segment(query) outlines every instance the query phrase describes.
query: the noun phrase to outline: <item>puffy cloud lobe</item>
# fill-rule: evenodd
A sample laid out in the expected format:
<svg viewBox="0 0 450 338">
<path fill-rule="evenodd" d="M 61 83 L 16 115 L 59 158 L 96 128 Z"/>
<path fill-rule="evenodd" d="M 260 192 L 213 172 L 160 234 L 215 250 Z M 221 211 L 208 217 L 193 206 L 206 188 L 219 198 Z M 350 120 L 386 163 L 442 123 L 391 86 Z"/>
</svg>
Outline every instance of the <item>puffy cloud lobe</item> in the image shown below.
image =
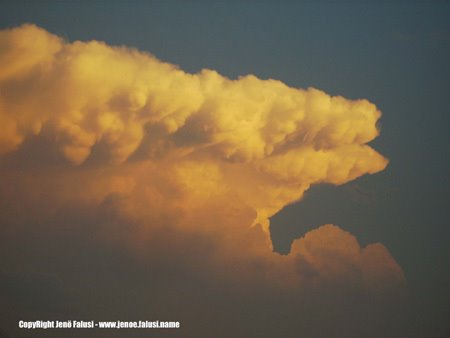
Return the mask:
<svg viewBox="0 0 450 338">
<path fill-rule="evenodd" d="M 403 272 L 383 245 L 378 243 L 361 248 L 354 236 L 334 225 L 328 224 L 309 232 L 301 239 L 294 241 L 291 252 L 297 261 L 297 265 L 302 272 L 304 277 L 312 284 L 319 283 L 324 280 L 341 281 L 357 281 L 371 290 L 400 285 L 404 282 Z"/>
<path fill-rule="evenodd" d="M 342 184 L 365 174 L 378 172 L 387 165 L 387 160 L 366 144 L 379 134 L 376 125 L 381 113 L 367 100 L 350 101 L 341 97 L 332 97 L 316 89 L 303 90 L 289 87 L 277 80 L 262 80 L 250 75 L 232 81 L 212 70 L 203 70 L 197 74 L 189 74 L 148 54 L 127 47 L 111 47 L 98 41 L 69 43 L 33 25 L 0 31 L 0 158 L 4 164 L 22 152 L 27 157 L 30 143 L 46 145 L 35 161 L 42 162 L 39 170 L 25 169 L 19 172 L 7 165 L 2 168 L 2 192 L 29 206 L 32 213 L 48 216 L 69 205 L 111 206 L 125 219 L 148 228 L 130 236 L 134 249 L 159 244 L 141 233 L 163 225 L 182 233 L 202 234 L 214 245 L 206 266 L 215 274 L 231 279 L 239 277 L 253 283 L 260 277 L 270 284 L 294 287 L 312 285 L 324 280 L 355 279 L 362 285 L 371 287 L 379 282 L 396 284 L 403 279 L 401 270 L 384 247 L 378 244 L 361 249 L 353 236 L 334 226 L 324 226 L 295 242 L 291 255 L 281 256 L 271 252 L 268 234 L 251 225 L 260 224 L 267 230 L 270 217 L 288 204 L 300 199 L 310 185 L 318 183 Z M 44 153 L 51 148 L 71 165 L 55 167 L 45 161 Z M 175 247 L 193 248 L 195 243 L 185 243 L 175 240 Z M 194 258 L 188 264 L 195 265 Z"/>
<path fill-rule="evenodd" d="M 119 162 L 125 161 L 142 141 L 146 130 L 156 125 L 163 127 L 164 133 L 159 135 L 175 147 L 188 147 L 205 152 L 220 159 L 247 162 L 303 146 L 319 150 L 334 149 L 345 145 L 366 143 L 377 136 L 376 122 L 380 115 L 375 106 L 365 100 L 350 101 L 340 97 L 331 97 L 316 89 L 302 90 L 288 87 L 279 81 L 259 79 L 251 75 L 235 80 L 228 79 L 211 70 L 204 70 L 198 74 L 188 74 L 169 64 L 161 62 L 150 55 L 122 47 L 110 47 L 97 41 L 68 43 L 35 26 L 27 25 L 18 28 L 1 32 L 2 56 L 2 115 L 14 119 L 17 139 L 27 137 L 26 113 L 32 110 L 36 125 L 55 122 L 56 132 L 67 136 L 61 140 L 61 147 L 86 148 L 84 153 L 65 153 L 68 159 L 78 164 L 87 159 L 94 144 L 105 139 L 117 156 Z M 133 147 L 121 149 L 122 144 L 134 139 Z M 37 127 L 30 131 L 37 133 L 41 130 Z"/>
</svg>

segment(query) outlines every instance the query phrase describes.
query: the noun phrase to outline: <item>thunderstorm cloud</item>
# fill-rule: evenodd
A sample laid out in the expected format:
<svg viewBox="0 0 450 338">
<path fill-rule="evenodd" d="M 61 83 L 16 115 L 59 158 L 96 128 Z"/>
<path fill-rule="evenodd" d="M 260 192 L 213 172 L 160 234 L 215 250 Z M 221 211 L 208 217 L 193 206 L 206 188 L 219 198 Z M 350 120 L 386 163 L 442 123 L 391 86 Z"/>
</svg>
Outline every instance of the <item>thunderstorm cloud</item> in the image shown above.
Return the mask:
<svg viewBox="0 0 450 338">
<path fill-rule="evenodd" d="M 132 256 L 131 260 L 151 267 L 162 275 L 161 280 L 171 280 L 167 271 L 158 267 L 163 261 L 173 266 L 189 280 L 207 280 L 209 284 L 228 283 L 243 290 L 256 288 L 289 292 L 313 305 L 307 290 L 360 290 L 368 294 L 389 293 L 404 284 L 403 272 L 385 247 L 378 243 L 361 247 L 354 236 L 334 225 L 325 225 L 309 232 L 293 243 L 290 254 L 284 256 L 273 252 L 268 231 L 269 218 L 288 205 L 301 199 L 311 185 L 325 183 L 340 185 L 366 174 L 373 174 L 384 169 L 389 161 L 367 144 L 379 135 L 377 124 L 381 114 L 375 105 L 364 99 L 354 100 L 329 95 L 317 89 L 296 89 L 276 80 L 263 80 L 251 75 L 230 79 L 208 69 L 190 74 L 147 53 L 123 46 L 116 47 L 97 41 L 69 42 L 33 24 L 0 31 L 0 189 L 2 202 L 3 242 L 5 248 L 19 236 L 23 247 L 30 247 L 28 233 L 42 234 L 71 248 L 79 239 L 87 255 L 96 256 L 95 247 L 109 246 Z M 52 241 L 44 239 L 36 244 L 43 256 L 51 255 Z M 63 288 L 74 288 L 72 271 L 61 272 Z M 16 276 L 19 272 L 5 267 L 4 275 Z M 91 236 L 88 241 L 80 234 L 88 232 Z M 57 250 L 69 254 L 56 244 Z M 192 300 L 185 295 L 184 303 Z"/>
</svg>

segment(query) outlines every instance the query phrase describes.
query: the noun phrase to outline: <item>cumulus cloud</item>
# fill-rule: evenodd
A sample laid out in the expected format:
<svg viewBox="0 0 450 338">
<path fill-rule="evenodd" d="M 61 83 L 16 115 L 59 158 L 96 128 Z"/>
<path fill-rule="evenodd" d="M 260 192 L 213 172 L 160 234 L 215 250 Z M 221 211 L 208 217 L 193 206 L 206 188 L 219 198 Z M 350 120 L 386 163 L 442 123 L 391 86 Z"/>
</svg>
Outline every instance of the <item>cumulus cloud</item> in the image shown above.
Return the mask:
<svg viewBox="0 0 450 338">
<path fill-rule="evenodd" d="M 334 225 L 328 224 L 309 232 L 301 239 L 294 241 L 291 253 L 295 256 L 299 269 L 305 272 L 304 276 L 313 283 L 328 279 L 335 281 L 346 281 L 351 283 L 355 281 L 359 281 L 370 289 L 375 289 L 382 288 L 391 283 L 399 285 L 403 284 L 403 274 L 400 268 L 384 246 L 381 243 L 371 244 L 362 249 L 354 236 Z"/>
<path fill-rule="evenodd" d="M 32 24 L 0 32 L 1 55 L 0 86 L 0 115 L 3 132 L 0 141 L 0 153 L 6 154 L 16 151 L 28 140 L 42 139 L 50 143 L 56 152 L 75 165 L 91 162 L 119 165 L 134 160 L 155 162 L 162 159 L 177 165 L 182 161 L 186 178 L 192 186 L 202 181 L 210 182 L 209 188 L 218 189 L 214 184 L 230 188 L 257 211 L 256 223 L 268 225 L 267 219 L 287 204 L 299 199 L 310 185 L 316 183 L 342 184 L 362 175 L 382 170 L 388 161 L 366 144 L 378 135 L 376 123 L 381 114 L 374 105 L 366 100 L 348 100 L 341 97 L 332 97 L 316 89 L 303 90 L 289 87 L 277 80 L 263 80 L 251 75 L 232 80 L 222 76 L 212 70 L 204 70 L 197 74 L 189 74 L 168 63 L 161 62 L 150 54 L 124 47 L 111 47 L 98 41 L 69 43 Z M 207 179 L 201 176 L 208 170 Z"/>
<path fill-rule="evenodd" d="M 366 144 L 378 136 L 377 122 L 381 115 L 375 105 L 365 100 L 352 100 L 332 96 L 313 88 L 305 90 L 289 87 L 277 80 L 263 80 L 251 75 L 232 80 L 206 69 L 196 74 L 190 74 L 149 54 L 126 47 L 113 47 L 101 42 L 68 42 L 34 25 L 24 25 L 17 28 L 0 31 L 0 197 L 3 202 L 4 244 L 13 242 L 16 235 L 32 224 L 48 224 L 43 231 L 54 231 L 58 226 L 77 227 L 76 220 L 96 228 L 93 241 L 115 243 L 133 254 L 136 261 L 147 260 L 151 266 L 158 266 L 157 257 L 165 257 L 192 273 L 198 269 L 213 280 L 279 290 L 310 290 L 328 285 L 350 285 L 369 290 L 397 287 L 403 283 L 403 272 L 382 244 L 373 244 L 361 249 L 354 236 L 333 225 L 322 226 L 294 242 L 291 253 L 283 256 L 272 252 L 268 232 L 269 218 L 289 204 L 299 200 L 311 185 L 320 183 L 343 184 L 365 174 L 372 174 L 384 169 L 389 161 Z M 62 215 L 68 211 L 71 218 Z"/>
</svg>

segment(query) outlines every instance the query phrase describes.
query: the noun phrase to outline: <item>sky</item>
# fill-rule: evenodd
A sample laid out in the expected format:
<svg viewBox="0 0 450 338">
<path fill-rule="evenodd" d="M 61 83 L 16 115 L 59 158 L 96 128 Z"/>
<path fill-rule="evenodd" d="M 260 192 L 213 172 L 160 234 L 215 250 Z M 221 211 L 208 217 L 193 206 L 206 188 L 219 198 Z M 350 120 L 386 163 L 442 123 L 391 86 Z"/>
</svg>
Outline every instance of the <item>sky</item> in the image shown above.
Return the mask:
<svg viewBox="0 0 450 338">
<path fill-rule="evenodd" d="M 149 330 L 82 330 L 86 337 L 210 336 L 219 337 L 447 337 L 450 332 L 449 196 L 450 56 L 449 1 L 339 2 L 211 1 L 3 1 L 0 16 L 0 300 L 0 330 L 8 337 L 42 337 L 42 331 L 18 329 L 18 320 L 179 320 L 182 328 L 175 331 Z M 45 330 L 44 337 L 78 337 L 80 330 Z"/>
</svg>

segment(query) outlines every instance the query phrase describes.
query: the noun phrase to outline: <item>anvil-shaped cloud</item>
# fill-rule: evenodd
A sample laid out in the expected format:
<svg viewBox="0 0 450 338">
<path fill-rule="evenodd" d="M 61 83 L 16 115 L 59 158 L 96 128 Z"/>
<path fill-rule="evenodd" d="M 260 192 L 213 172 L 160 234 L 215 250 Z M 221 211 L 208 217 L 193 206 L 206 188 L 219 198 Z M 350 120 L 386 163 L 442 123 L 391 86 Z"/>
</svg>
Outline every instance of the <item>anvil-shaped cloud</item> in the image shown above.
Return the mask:
<svg viewBox="0 0 450 338">
<path fill-rule="evenodd" d="M 387 166 L 387 160 L 366 144 L 379 135 L 377 124 L 381 114 L 374 105 L 366 100 L 353 100 L 330 96 L 320 90 L 291 88 L 277 80 L 262 80 L 250 74 L 233 80 L 207 69 L 192 75 L 149 54 L 127 47 L 112 47 L 97 41 L 70 43 L 34 25 L 0 31 L 0 189 L 4 203 L 3 223 L 21 223 L 18 228 L 26 229 L 32 219 L 49 227 L 62 210 L 79 210 L 105 226 L 96 240 L 120 242 L 140 258 L 179 254 L 188 269 L 195 271 L 201 259 L 202 270 L 221 280 L 237 281 L 242 285 L 263 285 L 301 290 L 341 284 L 374 290 L 396 287 L 403 282 L 403 272 L 382 244 L 374 244 L 362 249 L 354 237 L 336 226 L 326 225 L 310 232 L 295 242 L 290 255 L 282 256 L 272 252 L 268 232 L 269 218 L 289 204 L 299 200 L 311 185 L 320 183 L 343 184 L 363 175 L 379 172 Z M 18 221 L 11 210 L 26 210 Z M 6 233 L 5 237 L 13 241 L 18 229 Z"/>
</svg>

